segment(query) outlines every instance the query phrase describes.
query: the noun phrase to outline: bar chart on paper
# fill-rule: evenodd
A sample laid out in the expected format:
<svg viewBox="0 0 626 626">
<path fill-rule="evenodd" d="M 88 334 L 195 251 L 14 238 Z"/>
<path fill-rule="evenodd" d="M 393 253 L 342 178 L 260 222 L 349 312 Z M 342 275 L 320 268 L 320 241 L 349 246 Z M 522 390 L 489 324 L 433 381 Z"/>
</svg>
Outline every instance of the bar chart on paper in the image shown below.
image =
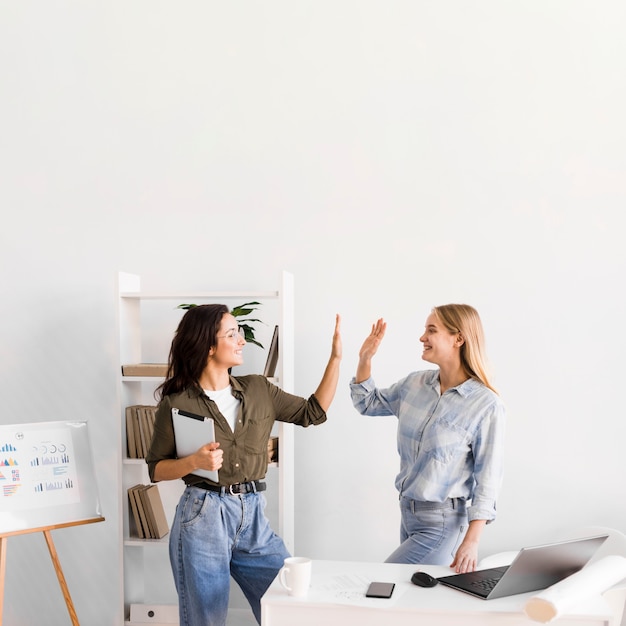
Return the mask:
<svg viewBox="0 0 626 626">
<path fill-rule="evenodd" d="M 6 433 L 0 447 L 0 483 L 2 487 L 0 505 L 0 510 L 9 509 L 14 512 L 31 510 L 43 507 L 73 504 L 80 500 L 80 495 L 77 468 L 74 457 L 72 430 L 69 425 L 64 428 L 47 427 L 43 423 L 38 429 L 17 428 L 13 434 Z M 11 435 L 15 441 L 6 441 Z"/>
</svg>

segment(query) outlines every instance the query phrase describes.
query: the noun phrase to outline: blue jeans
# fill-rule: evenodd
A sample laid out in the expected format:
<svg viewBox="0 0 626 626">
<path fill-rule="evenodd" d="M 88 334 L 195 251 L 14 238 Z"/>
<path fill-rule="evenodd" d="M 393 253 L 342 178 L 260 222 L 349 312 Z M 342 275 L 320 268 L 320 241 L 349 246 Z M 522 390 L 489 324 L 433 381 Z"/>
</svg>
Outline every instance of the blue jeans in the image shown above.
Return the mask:
<svg viewBox="0 0 626 626">
<path fill-rule="evenodd" d="M 190 486 L 186 488 L 178 504 L 170 533 L 170 560 L 179 599 L 180 626 L 225 626 L 227 616 L 231 575 L 241 588 L 251 607 L 258 623 L 260 624 L 260 600 L 289 555 L 283 542 L 272 530 L 264 513 L 265 499 L 263 494 L 225 495 Z"/>
<path fill-rule="evenodd" d="M 406 563 L 438 565 L 450 565 L 467 529 L 468 524 L 465 501 L 458 499 L 450 499 L 443 503 L 421 502 L 402 497 L 400 498 L 401 518 L 400 546 L 385 560 L 391 563 Z"/>
</svg>

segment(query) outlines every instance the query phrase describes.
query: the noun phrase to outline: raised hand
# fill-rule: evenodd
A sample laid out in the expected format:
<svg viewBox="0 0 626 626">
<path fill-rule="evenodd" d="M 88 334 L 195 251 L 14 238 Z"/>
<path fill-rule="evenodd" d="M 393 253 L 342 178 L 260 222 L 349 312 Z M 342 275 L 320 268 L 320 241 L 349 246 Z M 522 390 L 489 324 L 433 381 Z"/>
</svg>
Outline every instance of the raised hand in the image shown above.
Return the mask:
<svg viewBox="0 0 626 626">
<path fill-rule="evenodd" d="M 380 317 L 372 326 L 372 330 L 363 343 L 359 352 L 359 359 L 356 376 L 356 382 L 361 382 L 371 376 L 371 360 L 376 353 L 381 342 L 385 334 L 386 328 L 386 322 Z"/>
<path fill-rule="evenodd" d="M 382 340 L 385 334 L 386 328 L 386 323 L 381 317 L 372 327 L 371 333 L 366 338 L 359 352 L 359 358 L 362 360 L 370 360 L 375 355 Z"/>
</svg>

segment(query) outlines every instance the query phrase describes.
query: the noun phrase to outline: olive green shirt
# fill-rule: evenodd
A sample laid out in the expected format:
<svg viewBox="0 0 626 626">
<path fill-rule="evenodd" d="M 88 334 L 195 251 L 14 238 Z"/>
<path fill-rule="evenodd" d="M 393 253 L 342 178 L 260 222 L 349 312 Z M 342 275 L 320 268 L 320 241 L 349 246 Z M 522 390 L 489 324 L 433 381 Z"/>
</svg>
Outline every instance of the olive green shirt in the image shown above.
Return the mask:
<svg viewBox="0 0 626 626">
<path fill-rule="evenodd" d="M 267 444 L 275 421 L 287 422 L 306 427 L 323 423 L 327 419 L 326 414 L 313 394 L 306 399 L 285 392 L 259 374 L 239 377 L 230 376 L 233 395 L 241 401 L 234 432 L 215 404 L 199 387 L 163 397 L 157 408 L 153 437 L 146 459 L 148 465 L 150 480 L 154 482 L 155 467 L 160 460 L 177 458 L 171 411 L 175 408 L 214 419 L 216 440 L 223 451 L 223 464 L 218 473 L 219 485 L 225 486 L 265 478 L 268 462 Z M 181 478 L 189 485 L 201 482 L 213 483 L 203 477 L 188 473 Z M 197 442 L 199 448 L 207 442 Z"/>
</svg>

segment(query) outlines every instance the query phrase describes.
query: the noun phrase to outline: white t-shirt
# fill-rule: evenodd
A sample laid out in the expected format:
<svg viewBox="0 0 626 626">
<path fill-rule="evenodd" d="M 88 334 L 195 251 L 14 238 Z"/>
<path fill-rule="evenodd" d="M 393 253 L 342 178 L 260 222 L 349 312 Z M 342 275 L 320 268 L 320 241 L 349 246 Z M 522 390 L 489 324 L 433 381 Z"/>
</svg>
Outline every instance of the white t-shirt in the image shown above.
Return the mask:
<svg viewBox="0 0 626 626">
<path fill-rule="evenodd" d="M 204 390 L 205 394 L 212 400 L 215 402 L 218 408 L 228 423 L 233 433 L 235 429 L 235 425 L 239 410 L 240 401 L 232 395 L 232 388 L 230 384 L 227 387 L 221 390 L 214 391 L 212 390 Z"/>
</svg>

